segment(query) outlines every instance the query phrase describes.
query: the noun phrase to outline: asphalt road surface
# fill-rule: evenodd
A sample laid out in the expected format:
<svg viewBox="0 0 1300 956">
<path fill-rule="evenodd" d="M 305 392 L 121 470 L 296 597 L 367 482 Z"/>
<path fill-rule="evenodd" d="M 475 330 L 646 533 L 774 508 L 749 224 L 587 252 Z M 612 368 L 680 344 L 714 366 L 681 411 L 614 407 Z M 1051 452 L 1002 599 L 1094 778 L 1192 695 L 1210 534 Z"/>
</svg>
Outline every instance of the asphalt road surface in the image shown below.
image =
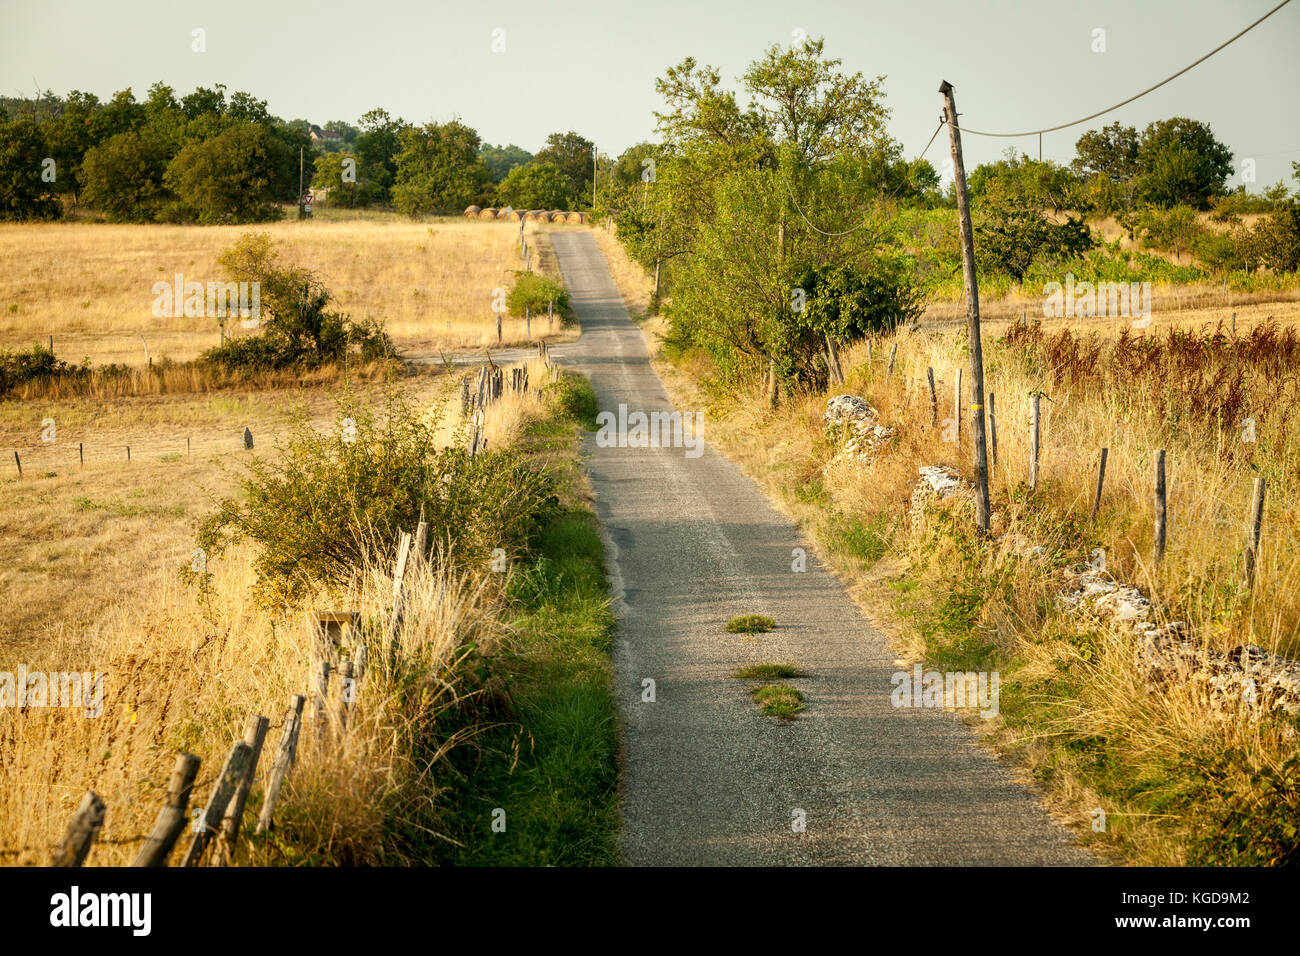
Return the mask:
<svg viewBox="0 0 1300 956">
<path fill-rule="evenodd" d="M 806 572 L 793 572 L 795 548 L 809 548 L 795 527 L 732 462 L 708 447 L 696 458 L 683 447 L 603 447 L 589 434 L 584 451 L 606 537 L 607 560 L 619 623 L 615 652 L 616 694 L 623 722 L 623 857 L 630 865 L 1082 865 L 1093 861 L 1002 764 L 977 746 L 975 733 L 954 714 L 933 708 L 896 708 L 891 701 L 894 654 L 808 549 Z M 583 336 L 564 349 L 563 364 L 591 377 L 602 410 L 672 411 L 668 395 L 650 364 L 641 332 L 629 319 L 598 246 L 588 234 L 555 232 L 551 235 Z M 730 676 L 739 666 L 772 661 L 794 662 L 810 675 L 791 682 L 806 694 L 806 710 L 790 723 L 764 714 L 750 701 L 750 683 Z M 772 616 L 778 627 L 762 635 L 728 634 L 723 625 L 736 614 Z"/>
</svg>

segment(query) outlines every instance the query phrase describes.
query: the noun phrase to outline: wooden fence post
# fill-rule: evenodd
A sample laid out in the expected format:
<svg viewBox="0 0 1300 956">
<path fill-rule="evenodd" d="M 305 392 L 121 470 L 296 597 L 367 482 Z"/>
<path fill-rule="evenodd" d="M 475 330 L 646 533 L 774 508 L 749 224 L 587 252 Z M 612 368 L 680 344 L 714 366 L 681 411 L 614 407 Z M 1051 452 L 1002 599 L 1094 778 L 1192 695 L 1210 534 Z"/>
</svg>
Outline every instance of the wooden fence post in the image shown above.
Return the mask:
<svg viewBox="0 0 1300 956">
<path fill-rule="evenodd" d="M 1254 488 L 1247 529 L 1247 543 L 1244 561 L 1244 586 L 1248 593 L 1253 590 L 1254 586 L 1262 527 L 1265 493 L 1265 477 L 1257 476 L 1254 483 Z"/>
<path fill-rule="evenodd" d="M 1098 513 L 1102 495 L 1108 455 L 1108 448 L 1104 446 L 1101 449 L 1099 470 L 1093 507 L 1091 514 L 1091 519 L 1095 520 Z"/>
<path fill-rule="evenodd" d="M 84 467 L 84 443 L 79 443 L 79 456 L 80 464 Z M 188 453 L 188 440 L 187 438 L 187 455 Z"/>
<path fill-rule="evenodd" d="M 22 479 L 23 475 L 20 457 L 19 452 L 15 450 L 14 452 L 14 456 L 17 467 L 18 473 L 19 478 Z"/>
<path fill-rule="evenodd" d="M 468 376 L 462 378 L 461 385 L 461 409 L 462 417 L 467 415 L 470 401 Z"/>
<path fill-rule="evenodd" d="M 777 381 L 774 359 L 769 362 L 767 389 L 767 401 L 769 409 L 775 409 L 777 406 Z"/>
<path fill-rule="evenodd" d="M 554 313 L 553 309 L 554 303 L 554 299 L 548 301 L 548 331 L 553 331 L 553 325 Z"/>
<path fill-rule="evenodd" d="M 887 370 L 887 374 L 892 374 L 894 370 L 898 347 L 898 343 L 896 341 L 892 347 Z"/>
<path fill-rule="evenodd" d="M 255 832 L 261 834 L 273 826 L 273 813 L 285 778 L 293 765 L 302 722 L 302 714 L 306 698 L 302 695 L 291 695 L 289 707 L 275 757 L 267 784 L 266 791 Z"/>
<path fill-rule="evenodd" d="M 1167 525 L 1166 498 L 1166 474 L 1165 463 L 1166 453 L 1163 448 L 1157 451 L 1156 465 L 1155 488 L 1155 530 L 1154 557 L 1157 564 L 1163 559 L 1166 548 Z"/>
<path fill-rule="evenodd" d="M 188 819 L 187 810 L 192 791 L 193 784 L 200 766 L 200 758 L 191 754 L 183 753 L 178 755 L 169 783 L 164 803 L 146 840 L 132 863 L 131 867 L 166 867 L 168 857 L 182 832 Z"/>
<path fill-rule="evenodd" d="M 220 865 L 226 865 L 233 857 L 236 850 L 246 801 L 252 786 L 269 724 L 268 717 L 253 715 L 246 720 L 243 742 L 251 749 L 251 755 L 247 769 L 240 779 L 222 822 L 222 838 L 219 849 Z"/>
<path fill-rule="evenodd" d="M 1038 481 L 1040 438 L 1040 402 L 1041 396 L 1035 392 L 1031 397 L 1030 451 L 1029 472 L 1029 486 L 1031 490 L 1036 489 Z"/>
<path fill-rule="evenodd" d="M 402 532 L 399 540 L 397 561 L 395 566 L 393 586 L 393 607 L 389 628 L 388 641 L 393 654 L 395 655 L 404 611 L 404 580 L 408 564 L 412 538 L 410 532 Z"/>
<path fill-rule="evenodd" d="M 63 842 L 59 850 L 54 855 L 50 866 L 57 867 L 81 867 L 103 824 L 106 812 L 106 806 L 102 799 L 93 791 L 87 791 L 67 829 Z"/>
<path fill-rule="evenodd" d="M 991 460 L 993 469 L 997 467 L 998 452 L 997 424 L 995 406 L 995 393 L 989 392 L 987 399 L 988 405 L 990 428 L 991 450 Z"/>
<path fill-rule="evenodd" d="M 340 697 L 339 721 L 341 729 L 346 729 L 348 716 L 349 716 L 355 699 L 356 687 L 353 675 L 354 666 L 352 661 L 348 660 L 343 662 L 341 666 Z"/>
<path fill-rule="evenodd" d="M 236 790 L 252 756 L 251 748 L 241 740 L 233 745 L 207 803 L 197 822 L 197 829 L 192 838 L 181 865 L 186 868 L 198 866 L 209 843 L 219 831 L 227 807 Z"/>
<path fill-rule="evenodd" d="M 927 367 L 927 374 L 932 412 L 932 427 L 937 427 L 937 399 L 933 369 L 932 367 Z"/>
<path fill-rule="evenodd" d="M 317 667 L 316 680 L 315 707 L 315 728 L 317 743 L 321 743 L 325 738 L 328 714 L 326 709 L 329 683 L 331 672 L 331 664 L 327 661 L 321 661 Z"/>
</svg>

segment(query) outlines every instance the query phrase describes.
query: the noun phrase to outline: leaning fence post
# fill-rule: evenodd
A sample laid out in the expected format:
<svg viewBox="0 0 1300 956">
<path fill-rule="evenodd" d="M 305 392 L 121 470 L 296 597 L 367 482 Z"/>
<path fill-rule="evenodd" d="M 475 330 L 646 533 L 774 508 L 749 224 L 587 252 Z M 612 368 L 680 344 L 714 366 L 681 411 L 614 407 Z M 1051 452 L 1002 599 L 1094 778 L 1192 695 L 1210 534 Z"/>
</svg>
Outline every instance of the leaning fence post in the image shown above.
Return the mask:
<svg viewBox="0 0 1300 956">
<path fill-rule="evenodd" d="M 166 867 L 167 860 L 188 819 L 187 810 L 194 782 L 201 763 L 199 757 L 186 753 L 180 753 L 177 758 L 169 783 L 164 803 L 146 840 L 132 863 L 131 867 Z"/>
<path fill-rule="evenodd" d="M 327 720 L 327 713 L 326 706 L 331 669 L 329 661 L 321 661 L 317 667 L 315 703 L 316 725 L 316 737 L 318 743 L 322 742 L 325 736 Z"/>
<path fill-rule="evenodd" d="M 927 374 L 932 412 L 932 427 L 937 427 L 937 399 L 933 369 L 932 367 L 927 367 Z"/>
<path fill-rule="evenodd" d="M 222 839 L 220 847 L 220 861 L 223 866 L 232 859 L 236 849 L 246 801 L 252 786 L 269 724 L 268 717 L 253 715 L 246 720 L 243 742 L 251 749 L 251 755 L 247 769 L 240 779 L 222 822 Z"/>
<path fill-rule="evenodd" d="M 289 707 L 275 757 L 267 784 L 265 797 L 259 816 L 255 832 L 261 834 L 272 826 L 273 814 L 284 780 L 293 764 L 302 722 L 302 714 L 306 698 L 302 695 L 291 695 Z"/>
<path fill-rule="evenodd" d="M 1038 481 L 1040 436 L 1040 401 L 1041 397 L 1037 392 L 1031 395 L 1030 451 L 1029 472 L 1029 486 L 1031 490 L 1036 489 Z"/>
<path fill-rule="evenodd" d="M 1166 549 L 1166 536 L 1167 532 L 1166 523 L 1166 476 L 1165 463 L 1166 453 L 1163 448 L 1157 451 L 1156 465 L 1155 488 L 1155 531 L 1154 554 L 1156 564 L 1162 560 Z"/>
<path fill-rule="evenodd" d="M 342 662 L 341 667 L 340 696 L 339 721 L 341 729 L 346 729 L 348 717 L 351 711 L 356 693 L 353 674 L 354 666 L 351 660 Z"/>
<path fill-rule="evenodd" d="M 1261 535 L 1265 493 L 1265 479 L 1262 475 L 1255 478 L 1253 496 L 1247 528 L 1247 543 L 1244 562 L 1244 587 L 1248 592 L 1253 590 L 1255 579 Z"/>
<path fill-rule="evenodd" d="M 15 450 L 14 452 L 14 456 L 18 471 L 18 475 L 20 479 L 23 477 L 21 462 L 19 452 Z"/>
<path fill-rule="evenodd" d="M 55 867 L 81 867 L 103 824 L 106 812 L 106 804 L 94 791 L 87 791 L 78 807 L 77 811 L 69 825 L 59 851 L 54 854 L 51 865 Z"/>
<path fill-rule="evenodd" d="M 1101 449 L 1099 470 L 1093 507 L 1090 518 L 1095 519 L 1098 513 L 1102 494 L 1108 454 L 1108 448 L 1104 446 Z"/>
<path fill-rule="evenodd" d="M 892 347 L 887 370 L 887 374 L 892 374 L 894 370 L 895 362 L 898 349 L 898 343 L 894 342 Z"/>
<path fill-rule="evenodd" d="M 183 867 L 198 867 L 205 850 L 215 834 L 219 831 L 226 810 L 252 757 L 251 747 L 239 740 L 233 746 L 214 786 L 207 805 L 194 825 L 196 829 L 182 862 Z"/>
</svg>

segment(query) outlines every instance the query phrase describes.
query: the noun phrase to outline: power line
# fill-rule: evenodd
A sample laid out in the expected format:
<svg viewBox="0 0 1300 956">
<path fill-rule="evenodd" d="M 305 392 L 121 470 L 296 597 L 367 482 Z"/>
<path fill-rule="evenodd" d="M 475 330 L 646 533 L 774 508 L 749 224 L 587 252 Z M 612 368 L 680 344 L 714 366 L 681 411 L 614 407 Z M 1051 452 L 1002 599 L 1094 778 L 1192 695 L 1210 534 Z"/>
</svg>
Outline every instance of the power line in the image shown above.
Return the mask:
<svg viewBox="0 0 1300 956">
<path fill-rule="evenodd" d="M 1126 105 L 1163 86 L 1192 69 L 1235 41 L 1288 4 L 1292 0 L 1283 1 L 1245 28 L 1191 64 L 1145 90 L 1113 106 L 1075 121 L 1047 128 L 1015 133 L 993 133 L 976 130 L 962 125 L 961 132 L 981 136 L 1007 138 L 1016 138 L 1041 134 L 1061 130 L 1087 122 Z"/>
</svg>

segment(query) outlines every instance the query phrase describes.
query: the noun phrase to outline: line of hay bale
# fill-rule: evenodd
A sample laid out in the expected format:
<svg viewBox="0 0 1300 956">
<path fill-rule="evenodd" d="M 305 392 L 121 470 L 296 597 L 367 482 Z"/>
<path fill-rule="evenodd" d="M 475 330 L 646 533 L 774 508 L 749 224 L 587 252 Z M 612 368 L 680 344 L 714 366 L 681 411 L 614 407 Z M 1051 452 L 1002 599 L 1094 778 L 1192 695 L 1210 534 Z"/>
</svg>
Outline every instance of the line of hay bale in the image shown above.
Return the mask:
<svg viewBox="0 0 1300 956">
<path fill-rule="evenodd" d="M 470 205 L 462 212 L 465 219 L 498 220 L 517 222 L 523 219 L 530 221 L 563 224 L 583 224 L 589 221 L 589 214 L 585 212 L 556 210 L 518 210 L 508 207 L 488 207 L 482 208 L 476 205 Z"/>
</svg>

